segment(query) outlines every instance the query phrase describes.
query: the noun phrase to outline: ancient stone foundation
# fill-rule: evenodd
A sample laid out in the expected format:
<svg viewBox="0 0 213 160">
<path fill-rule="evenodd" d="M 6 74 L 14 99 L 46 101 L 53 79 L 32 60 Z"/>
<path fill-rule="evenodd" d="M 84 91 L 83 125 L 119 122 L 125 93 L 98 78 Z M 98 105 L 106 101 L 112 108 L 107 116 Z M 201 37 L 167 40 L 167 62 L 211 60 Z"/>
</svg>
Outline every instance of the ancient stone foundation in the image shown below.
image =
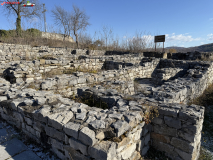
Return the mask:
<svg viewBox="0 0 213 160">
<path fill-rule="evenodd" d="M 93 55 L 79 55 L 80 51 L 68 51 L 64 49 L 58 49 L 52 50 L 48 48 L 41 53 L 41 48 L 32 52 L 36 58 L 32 60 L 26 60 L 26 49 L 22 46 L 18 45 L 0 44 L 0 51 L 1 62 L 0 67 L 2 78 L 0 78 L 0 117 L 21 130 L 28 136 L 44 146 L 54 151 L 60 159 L 87 160 L 97 159 L 98 160 L 136 160 L 145 155 L 151 146 L 158 150 L 166 152 L 167 156 L 175 160 L 197 160 L 200 152 L 201 132 L 203 123 L 205 107 L 192 105 L 186 103 L 200 95 L 212 81 L 212 62 L 164 59 L 165 58 L 157 58 L 153 55 L 148 57 L 141 54 L 128 54 L 108 52 L 108 55 L 103 55 L 103 52 L 98 51 Z M 20 50 L 16 52 L 16 47 L 20 47 Z M 29 46 L 28 50 L 33 50 Z M 21 50 L 25 50 L 23 54 Z M 75 72 L 67 72 L 73 70 Z"/>
</svg>

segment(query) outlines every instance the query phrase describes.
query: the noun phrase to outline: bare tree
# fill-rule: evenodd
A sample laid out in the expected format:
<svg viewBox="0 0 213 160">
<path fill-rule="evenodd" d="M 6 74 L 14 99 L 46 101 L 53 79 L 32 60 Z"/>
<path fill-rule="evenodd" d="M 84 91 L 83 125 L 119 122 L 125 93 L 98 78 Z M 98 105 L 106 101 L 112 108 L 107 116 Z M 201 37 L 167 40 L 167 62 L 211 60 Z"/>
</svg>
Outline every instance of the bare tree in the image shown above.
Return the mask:
<svg viewBox="0 0 213 160">
<path fill-rule="evenodd" d="M 87 16 L 84 10 L 80 10 L 77 6 L 73 5 L 73 12 L 71 13 L 71 17 L 69 25 L 70 25 L 70 30 L 72 30 L 74 35 L 75 35 L 77 47 L 79 48 L 78 33 L 81 30 L 85 30 L 87 26 L 89 26 L 90 25 L 88 21 L 89 20 L 89 16 Z"/>
<path fill-rule="evenodd" d="M 70 28 L 69 24 L 70 18 L 71 17 L 70 13 L 69 13 L 61 7 L 59 6 L 55 6 L 55 8 L 51 10 L 53 16 L 55 21 L 55 24 L 59 26 L 62 26 L 64 30 L 64 39 L 65 41 L 65 37 L 68 35 L 70 35 L 70 31 L 69 27 Z"/>
<path fill-rule="evenodd" d="M 103 35 L 102 35 L 105 41 L 106 48 L 108 49 L 108 46 L 109 40 L 112 36 L 112 32 L 113 34 L 112 28 L 107 26 L 103 26 L 102 31 L 103 29 Z"/>
<path fill-rule="evenodd" d="M 41 11 L 42 7 L 38 0 L 31 0 L 30 2 L 35 4 L 35 6 L 31 7 L 23 7 L 22 4 L 27 3 L 26 0 L 7 0 L 7 2 L 4 2 L 4 12 L 6 16 L 14 14 L 17 16 L 16 23 L 16 31 L 18 36 L 20 36 L 21 32 L 21 18 L 24 17 L 29 19 L 35 17 L 35 16 L 40 18 L 41 14 Z"/>
</svg>

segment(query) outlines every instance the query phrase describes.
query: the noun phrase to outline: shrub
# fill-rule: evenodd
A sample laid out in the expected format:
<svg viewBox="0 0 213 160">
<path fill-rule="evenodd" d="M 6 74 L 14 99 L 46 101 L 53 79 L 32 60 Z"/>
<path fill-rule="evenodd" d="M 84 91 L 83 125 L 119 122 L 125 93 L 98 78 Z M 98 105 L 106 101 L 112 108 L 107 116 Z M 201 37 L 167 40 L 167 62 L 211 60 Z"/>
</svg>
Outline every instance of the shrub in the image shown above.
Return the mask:
<svg viewBox="0 0 213 160">
<path fill-rule="evenodd" d="M 28 34 L 32 36 L 33 37 L 40 37 L 41 35 L 41 31 L 37 29 L 31 28 L 26 30 L 26 34 Z"/>
</svg>

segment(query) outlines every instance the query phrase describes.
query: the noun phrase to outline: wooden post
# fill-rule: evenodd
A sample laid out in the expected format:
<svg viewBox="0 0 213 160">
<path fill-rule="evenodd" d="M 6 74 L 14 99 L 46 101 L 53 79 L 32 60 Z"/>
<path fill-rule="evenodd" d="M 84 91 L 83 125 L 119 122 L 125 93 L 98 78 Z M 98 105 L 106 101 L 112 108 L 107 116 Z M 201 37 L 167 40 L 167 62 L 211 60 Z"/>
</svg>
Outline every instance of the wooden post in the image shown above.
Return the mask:
<svg viewBox="0 0 213 160">
<path fill-rule="evenodd" d="M 163 43 L 163 53 L 164 51 L 164 41 Z"/>
</svg>

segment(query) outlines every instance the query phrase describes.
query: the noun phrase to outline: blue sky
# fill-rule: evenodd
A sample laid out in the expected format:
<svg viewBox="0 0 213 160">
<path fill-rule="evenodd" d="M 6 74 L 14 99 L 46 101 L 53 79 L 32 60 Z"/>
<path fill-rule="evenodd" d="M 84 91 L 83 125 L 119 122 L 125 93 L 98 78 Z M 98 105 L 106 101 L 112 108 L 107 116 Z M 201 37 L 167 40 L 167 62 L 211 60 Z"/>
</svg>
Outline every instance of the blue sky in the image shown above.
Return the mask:
<svg viewBox="0 0 213 160">
<path fill-rule="evenodd" d="M 72 11 L 72 4 L 77 5 L 80 9 L 84 9 L 90 17 L 89 21 L 91 25 L 87 28 L 87 33 L 93 36 L 95 32 L 101 32 L 103 26 L 107 26 L 113 30 L 114 36 L 118 36 L 121 38 L 125 39 L 125 37 L 133 37 L 136 31 L 145 33 L 143 34 L 153 36 L 166 34 L 166 39 L 165 46 L 179 46 L 186 47 L 197 46 L 203 44 L 213 43 L 213 0 L 137 0 L 63 0 L 40 0 L 41 3 L 45 3 L 47 9 L 46 16 L 48 28 L 48 31 L 57 30 L 57 28 L 54 24 L 54 20 L 51 14 L 51 9 L 53 9 L 55 5 L 59 5 L 68 11 Z M 13 29 L 16 17 L 12 15 L 10 16 L 1 16 L 0 21 L 0 29 Z M 24 27 L 27 28 L 34 26 L 38 26 L 43 29 L 43 18 L 41 21 L 35 18 L 27 21 L 23 19 Z"/>
</svg>

